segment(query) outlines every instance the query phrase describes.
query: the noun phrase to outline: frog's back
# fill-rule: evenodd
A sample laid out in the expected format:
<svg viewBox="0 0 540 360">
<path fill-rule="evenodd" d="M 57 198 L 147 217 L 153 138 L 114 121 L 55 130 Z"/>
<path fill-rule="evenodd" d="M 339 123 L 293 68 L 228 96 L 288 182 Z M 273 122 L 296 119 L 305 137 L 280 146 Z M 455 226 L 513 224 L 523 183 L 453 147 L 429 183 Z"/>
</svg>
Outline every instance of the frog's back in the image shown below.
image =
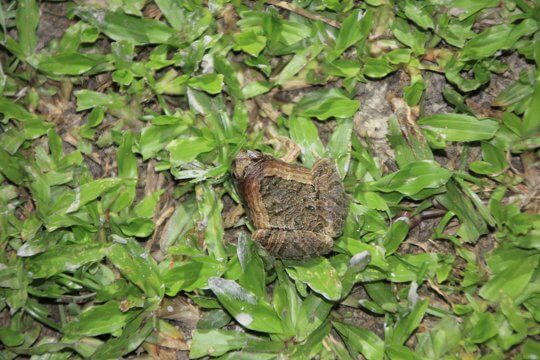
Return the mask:
<svg viewBox="0 0 540 360">
<path fill-rule="evenodd" d="M 268 216 L 269 228 L 287 230 L 304 230 L 318 232 L 322 231 L 325 226 L 324 220 L 317 209 L 317 191 L 313 185 L 303 183 L 292 180 L 288 180 L 277 176 L 271 176 L 269 177 L 263 177 L 260 181 L 260 193 Z"/>
</svg>

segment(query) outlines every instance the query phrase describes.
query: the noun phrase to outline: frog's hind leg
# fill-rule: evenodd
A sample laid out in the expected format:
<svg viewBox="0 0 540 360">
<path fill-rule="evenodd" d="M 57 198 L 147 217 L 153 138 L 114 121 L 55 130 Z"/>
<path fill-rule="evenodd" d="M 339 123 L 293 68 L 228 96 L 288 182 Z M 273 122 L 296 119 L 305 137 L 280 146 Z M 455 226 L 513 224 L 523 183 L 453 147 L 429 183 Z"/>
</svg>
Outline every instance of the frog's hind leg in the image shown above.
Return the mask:
<svg viewBox="0 0 540 360">
<path fill-rule="evenodd" d="M 272 255 L 277 258 L 288 259 L 304 259 L 328 253 L 332 249 L 333 241 L 329 236 L 309 231 L 297 230 L 282 230 L 273 229 L 269 230 L 257 230 L 253 235 L 253 240 L 268 251 Z"/>
<path fill-rule="evenodd" d="M 335 237 L 341 235 L 343 227 L 348 211 L 348 201 L 341 177 L 333 160 L 328 158 L 319 160 L 315 163 L 311 171 L 315 188 L 319 197 L 317 201 L 319 210 L 327 225 L 324 232 L 331 237 Z"/>
</svg>

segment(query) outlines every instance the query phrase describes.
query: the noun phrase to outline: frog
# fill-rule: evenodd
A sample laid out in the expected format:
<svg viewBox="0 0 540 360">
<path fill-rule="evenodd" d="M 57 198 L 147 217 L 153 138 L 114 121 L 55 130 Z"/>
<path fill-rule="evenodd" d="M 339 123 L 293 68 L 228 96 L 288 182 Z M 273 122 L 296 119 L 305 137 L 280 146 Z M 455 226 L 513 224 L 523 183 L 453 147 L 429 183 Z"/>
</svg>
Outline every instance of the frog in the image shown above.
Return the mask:
<svg viewBox="0 0 540 360">
<path fill-rule="evenodd" d="M 329 158 L 323 158 L 315 162 L 311 168 L 293 163 L 289 163 L 258 151 L 250 150 L 239 152 L 232 165 L 233 175 L 238 192 L 243 201 L 246 212 L 255 229 L 251 239 L 275 258 L 298 260 L 307 259 L 327 254 L 332 250 L 334 239 L 342 234 L 348 211 L 348 200 L 341 177 L 334 161 Z"/>
</svg>

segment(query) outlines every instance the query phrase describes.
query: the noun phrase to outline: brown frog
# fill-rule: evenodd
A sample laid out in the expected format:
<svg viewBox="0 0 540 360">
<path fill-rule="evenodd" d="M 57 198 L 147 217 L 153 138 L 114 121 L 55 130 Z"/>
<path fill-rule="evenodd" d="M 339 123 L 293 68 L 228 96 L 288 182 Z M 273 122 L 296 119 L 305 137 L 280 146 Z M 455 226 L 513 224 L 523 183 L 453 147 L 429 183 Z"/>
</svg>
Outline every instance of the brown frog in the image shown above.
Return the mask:
<svg viewBox="0 0 540 360">
<path fill-rule="evenodd" d="M 234 161 L 233 170 L 239 192 L 243 198 L 250 218 L 257 230 L 253 235 L 253 240 L 277 258 L 294 259 L 304 259 L 328 253 L 332 247 L 334 238 L 341 235 L 348 210 L 348 202 L 341 179 L 333 160 L 323 159 L 317 161 L 311 169 L 298 165 L 287 163 L 256 151 L 241 151 Z"/>
</svg>

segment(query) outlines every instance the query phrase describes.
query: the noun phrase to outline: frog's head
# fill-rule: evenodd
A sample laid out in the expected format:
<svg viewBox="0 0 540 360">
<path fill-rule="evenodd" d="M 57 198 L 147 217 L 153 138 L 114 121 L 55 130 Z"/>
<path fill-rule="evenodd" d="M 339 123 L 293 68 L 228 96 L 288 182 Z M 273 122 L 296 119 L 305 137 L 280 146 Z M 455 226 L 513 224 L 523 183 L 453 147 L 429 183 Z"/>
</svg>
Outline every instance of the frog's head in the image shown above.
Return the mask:
<svg viewBox="0 0 540 360">
<path fill-rule="evenodd" d="M 235 178 L 239 180 L 243 179 L 248 169 L 251 165 L 260 161 L 265 157 L 261 152 L 251 150 L 245 151 L 243 150 L 238 153 L 233 163 L 233 173 Z"/>
</svg>

